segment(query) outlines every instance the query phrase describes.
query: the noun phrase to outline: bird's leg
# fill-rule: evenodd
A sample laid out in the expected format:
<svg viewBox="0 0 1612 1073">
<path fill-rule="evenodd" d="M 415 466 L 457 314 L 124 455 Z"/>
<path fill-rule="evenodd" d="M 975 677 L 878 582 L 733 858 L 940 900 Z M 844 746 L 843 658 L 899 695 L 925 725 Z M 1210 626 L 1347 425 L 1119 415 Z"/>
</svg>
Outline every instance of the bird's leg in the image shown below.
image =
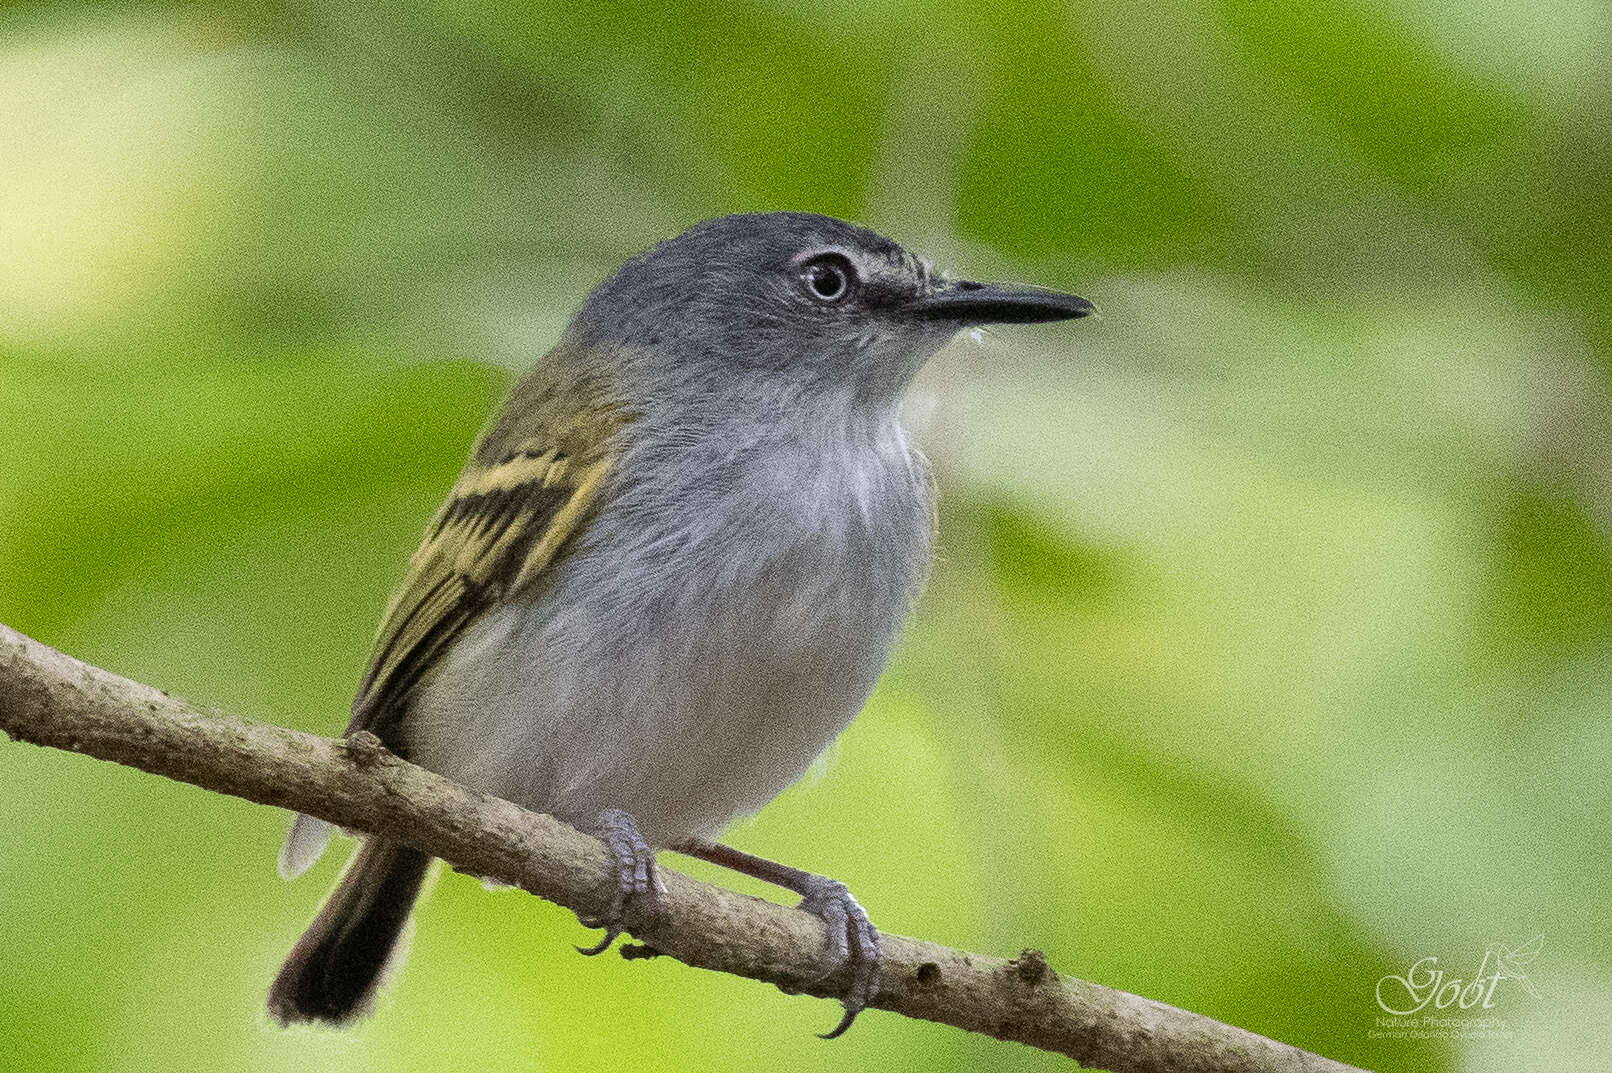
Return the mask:
<svg viewBox="0 0 1612 1073">
<path fill-rule="evenodd" d="M 643 837 L 633 816 L 619 809 L 607 809 L 599 814 L 591 831 L 604 842 L 612 855 L 617 871 L 617 886 L 608 913 L 598 920 L 582 920 L 584 926 L 605 928 L 605 936 L 593 947 L 576 947 L 583 955 L 592 956 L 605 952 L 624 930 L 623 915 L 627 900 L 631 897 L 642 913 L 653 915 L 660 911 L 660 896 L 666 888 L 657 873 L 653 851 Z"/>
<path fill-rule="evenodd" d="M 821 1038 L 832 1039 L 842 1035 L 879 991 L 879 934 L 858 902 L 850 894 L 842 882 L 760 858 L 718 843 L 691 841 L 674 847 L 677 852 L 711 862 L 800 894 L 802 899 L 798 907 L 821 919 L 827 927 L 828 968 L 811 983 L 822 980 L 848 965 L 851 973 L 842 1000 L 845 1013 L 837 1026 Z"/>
</svg>

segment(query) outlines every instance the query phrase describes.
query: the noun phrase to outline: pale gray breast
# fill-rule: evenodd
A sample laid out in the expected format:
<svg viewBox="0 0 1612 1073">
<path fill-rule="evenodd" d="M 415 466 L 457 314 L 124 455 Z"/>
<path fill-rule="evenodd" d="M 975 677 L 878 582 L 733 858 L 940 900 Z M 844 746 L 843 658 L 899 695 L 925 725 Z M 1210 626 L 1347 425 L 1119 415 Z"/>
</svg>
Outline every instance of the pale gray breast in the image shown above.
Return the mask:
<svg viewBox="0 0 1612 1073">
<path fill-rule="evenodd" d="M 865 703 L 928 567 L 930 526 L 927 473 L 892 421 L 885 436 L 820 451 L 785 441 L 699 457 L 651 442 L 638 446 L 652 456 L 625 460 L 622 472 L 660 476 L 612 488 L 577 552 L 562 564 L 537 604 L 499 607 L 471 629 L 422 693 L 411 721 L 416 755 L 425 763 L 470 784 L 581 823 L 608 806 L 633 812 L 648 837 L 660 844 L 713 834 L 733 817 L 755 811 L 801 774 Z"/>
</svg>

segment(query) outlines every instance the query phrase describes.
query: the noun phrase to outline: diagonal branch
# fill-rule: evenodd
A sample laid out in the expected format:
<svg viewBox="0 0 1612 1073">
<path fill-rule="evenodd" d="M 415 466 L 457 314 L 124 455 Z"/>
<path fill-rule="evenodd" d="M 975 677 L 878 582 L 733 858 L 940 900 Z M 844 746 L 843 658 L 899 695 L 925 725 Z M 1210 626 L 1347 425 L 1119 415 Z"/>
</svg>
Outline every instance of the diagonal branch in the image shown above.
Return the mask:
<svg viewBox="0 0 1612 1073">
<path fill-rule="evenodd" d="M 341 742 L 227 715 L 208 714 L 165 693 L 80 662 L 0 624 L 0 729 L 15 739 L 86 754 L 252 801 L 311 814 L 353 829 L 382 835 L 445 859 L 457 870 L 511 884 L 591 918 L 603 914 L 615 885 L 601 844 L 554 819 L 466 789 L 389 753 L 370 735 Z M 884 935 L 879 1008 L 1057 1052 L 1116 1073 L 1297 1071 L 1339 1073 L 1353 1068 L 1181 1009 L 1051 971 L 1038 951 L 1026 951 L 1014 961 L 958 951 L 923 940 Z M 651 921 L 627 915 L 632 934 L 655 949 L 694 967 L 718 970 L 832 998 L 842 982 L 834 977 L 814 984 L 824 942 L 823 926 L 810 915 L 662 870 L 668 888 L 665 915 Z"/>
</svg>

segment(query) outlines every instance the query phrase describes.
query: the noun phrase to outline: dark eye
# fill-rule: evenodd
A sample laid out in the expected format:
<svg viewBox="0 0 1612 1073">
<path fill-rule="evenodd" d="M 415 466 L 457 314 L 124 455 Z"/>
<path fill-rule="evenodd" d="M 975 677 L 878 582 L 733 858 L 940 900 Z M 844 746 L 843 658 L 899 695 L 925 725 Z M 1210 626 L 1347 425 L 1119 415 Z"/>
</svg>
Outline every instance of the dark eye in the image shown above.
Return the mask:
<svg viewBox="0 0 1612 1073">
<path fill-rule="evenodd" d="M 814 258 L 805 265 L 802 278 L 808 291 L 817 300 L 825 302 L 836 302 L 848 295 L 855 277 L 855 271 L 847 258 L 839 254 L 825 254 Z"/>
</svg>

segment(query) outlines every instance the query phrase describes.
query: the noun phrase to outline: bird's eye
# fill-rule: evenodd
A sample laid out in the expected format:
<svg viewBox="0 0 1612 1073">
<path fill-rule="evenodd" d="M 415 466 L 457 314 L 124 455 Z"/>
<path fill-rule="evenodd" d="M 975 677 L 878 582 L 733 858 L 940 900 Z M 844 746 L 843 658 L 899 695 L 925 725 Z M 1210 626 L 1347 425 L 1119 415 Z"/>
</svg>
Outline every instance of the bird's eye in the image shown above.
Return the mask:
<svg viewBox="0 0 1612 1073">
<path fill-rule="evenodd" d="M 801 278 L 812 297 L 823 302 L 836 302 L 844 298 L 849 292 L 855 277 L 855 271 L 847 258 L 840 254 L 823 254 L 808 261 Z"/>
</svg>

